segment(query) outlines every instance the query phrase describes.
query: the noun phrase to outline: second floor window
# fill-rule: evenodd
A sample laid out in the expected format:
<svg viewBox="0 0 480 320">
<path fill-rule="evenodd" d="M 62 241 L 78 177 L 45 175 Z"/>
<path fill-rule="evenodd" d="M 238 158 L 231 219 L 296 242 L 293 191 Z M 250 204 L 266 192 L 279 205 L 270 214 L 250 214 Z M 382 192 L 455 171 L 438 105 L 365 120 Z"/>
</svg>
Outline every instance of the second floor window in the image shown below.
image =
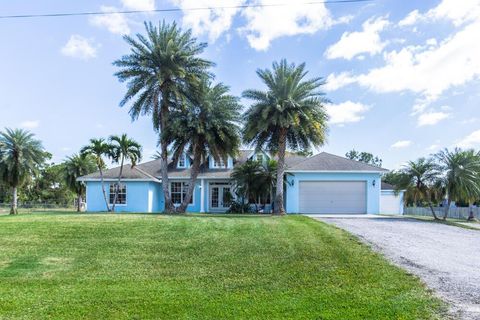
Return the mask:
<svg viewBox="0 0 480 320">
<path fill-rule="evenodd" d="M 213 168 L 225 168 L 226 166 L 224 161 L 222 160 L 224 159 L 219 159 L 218 161 L 214 159 L 213 164 Z"/>
<path fill-rule="evenodd" d="M 185 168 L 186 166 L 186 157 L 185 155 L 181 155 L 178 162 L 178 167 L 181 168 Z"/>
</svg>

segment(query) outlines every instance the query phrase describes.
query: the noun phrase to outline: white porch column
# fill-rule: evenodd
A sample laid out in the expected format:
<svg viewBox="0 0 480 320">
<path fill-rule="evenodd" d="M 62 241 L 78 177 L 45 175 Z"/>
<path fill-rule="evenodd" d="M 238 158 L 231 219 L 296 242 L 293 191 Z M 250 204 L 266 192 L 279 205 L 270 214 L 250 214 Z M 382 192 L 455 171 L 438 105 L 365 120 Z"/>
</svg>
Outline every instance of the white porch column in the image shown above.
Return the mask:
<svg viewBox="0 0 480 320">
<path fill-rule="evenodd" d="M 201 213 L 205 212 L 205 186 L 204 179 L 201 179 L 201 190 L 200 207 L 200 211 Z"/>
</svg>

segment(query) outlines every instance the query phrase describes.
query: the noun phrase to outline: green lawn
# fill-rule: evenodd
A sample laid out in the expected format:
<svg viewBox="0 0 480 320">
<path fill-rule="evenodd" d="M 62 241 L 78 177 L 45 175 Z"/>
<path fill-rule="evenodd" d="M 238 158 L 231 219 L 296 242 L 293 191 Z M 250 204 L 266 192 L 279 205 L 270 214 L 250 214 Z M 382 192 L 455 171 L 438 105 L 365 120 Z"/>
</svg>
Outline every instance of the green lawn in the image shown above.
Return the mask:
<svg viewBox="0 0 480 320">
<path fill-rule="evenodd" d="M 147 319 L 151 318 L 172 319 L 268 319 L 280 318 L 313 319 L 439 319 L 444 308 L 422 285 L 417 279 L 391 265 L 347 233 L 333 227 L 301 216 L 275 217 L 212 217 L 192 216 L 178 217 L 155 215 L 86 215 L 53 213 L 13 216 L 0 216 L 0 319 L 20 318 L 25 319 L 57 318 L 64 319 Z"/>
</svg>

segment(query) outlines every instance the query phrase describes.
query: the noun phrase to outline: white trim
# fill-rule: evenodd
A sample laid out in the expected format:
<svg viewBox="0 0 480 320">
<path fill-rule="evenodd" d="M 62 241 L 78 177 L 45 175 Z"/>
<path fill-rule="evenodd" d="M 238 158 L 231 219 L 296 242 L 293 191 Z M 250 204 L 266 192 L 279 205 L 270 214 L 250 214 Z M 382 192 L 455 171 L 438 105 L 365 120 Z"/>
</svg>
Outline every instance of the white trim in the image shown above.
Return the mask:
<svg viewBox="0 0 480 320">
<path fill-rule="evenodd" d="M 146 179 L 123 179 L 122 177 L 121 182 L 161 182 L 160 180 Z M 102 180 L 99 178 L 78 178 L 77 181 L 82 182 L 99 182 Z M 104 181 L 107 182 L 114 182 L 118 181 L 118 179 L 110 178 L 104 178 Z"/>
<path fill-rule="evenodd" d="M 128 204 L 128 188 L 126 184 L 125 185 L 125 202 L 124 204 L 120 204 L 118 203 L 114 205 L 117 207 L 126 207 Z M 109 205 L 113 206 L 113 203 L 110 202 L 111 191 L 110 191 L 112 184 L 111 182 L 108 186 L 108 201 Z M 121 185 L 122 185 L 121 181 L 120 184 Z M 117 183 L 113 184 L 114 185 Z M 120 192 L 119 193 L 120 195 Z"/>
<path fill-rule="evenodd" d="M 205 184 L 204 179 L 201 179 L 201 187 L 200 185 L 201 191 L 200 208 L 200 212 L 203 213 L 205 212 Z"/>
</svg>

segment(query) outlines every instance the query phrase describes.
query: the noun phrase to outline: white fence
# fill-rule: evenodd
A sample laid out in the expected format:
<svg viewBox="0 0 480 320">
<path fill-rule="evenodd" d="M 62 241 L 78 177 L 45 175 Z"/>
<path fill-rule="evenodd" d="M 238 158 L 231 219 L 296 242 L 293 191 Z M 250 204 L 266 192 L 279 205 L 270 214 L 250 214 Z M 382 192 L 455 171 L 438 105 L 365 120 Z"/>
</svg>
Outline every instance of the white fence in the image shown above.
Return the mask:
<svg viewBox="0 0 480 320">
<path fill-rule="evenodd" d="M 450 218 L 463 219 L 467 219 L 471 210 L 473 210 L 474 216 L 478 219 L 480 219 L 480 207 L 475 207 L 472 209 L 464 207 L 451 207 L 449 210 L 448 217 Z M 430 216 L 432 216 L 431 208 L 427 207 L 405 207 L 404 214 L 407 215 Z M 434 210 L 437 216 L 443 217 L 445 211 L 445 207 L 434 207 Z"/>
</svg>

